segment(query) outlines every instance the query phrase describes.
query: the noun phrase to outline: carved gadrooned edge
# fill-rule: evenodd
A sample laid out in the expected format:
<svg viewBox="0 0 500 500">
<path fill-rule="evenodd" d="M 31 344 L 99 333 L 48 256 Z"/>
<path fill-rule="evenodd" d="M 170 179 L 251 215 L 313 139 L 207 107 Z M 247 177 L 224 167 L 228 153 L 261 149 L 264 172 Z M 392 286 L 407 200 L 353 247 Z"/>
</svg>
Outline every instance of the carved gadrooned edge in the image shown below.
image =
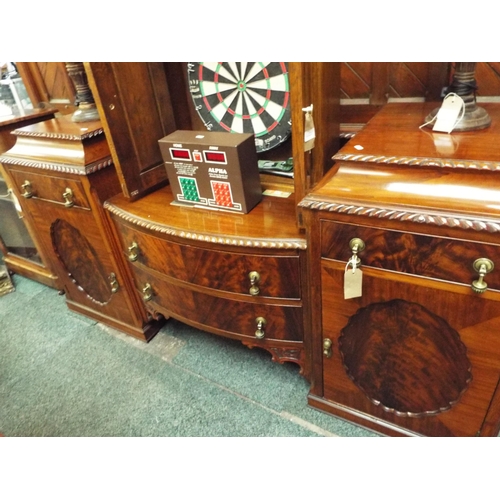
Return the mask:
<svg viewBox="0 0 500 500">
<path fill-rule="evenodd" d="M 500 162 L 483 161 L 477 162 L 469 160 L 458 160 L 427 158 L 409 157 L 389 156 L 381 156 L 357 154 L 338 153 L 331 159 L 338 161 L 346 161 L 401 165 L 416 166 L 426 166 L 448 168 L 457 168 L 495 171 L 500 170 Z"/>
<path fill-rule="evenodd" d="M 113 164 L 111 157 L 107 158 L 103 161 L 98 162 L 82 167 L 78 167 L 56 163 L 51 163 L 28 160 L 20 158 L 14 158 L 6 156 L 0 156 L 0 162 L 3 163 L 16 166 L 21 166 L 53 171 L 61 173 L 67 173 L 79 175 L 88 175 L 108 167 Z"/>
<path fill-rule="evenodd" d="M 86 140 L 104 133 L 104 128 L 100 128 L 91 131 L 76 135 L 77 134 L 67 134 L 51 132 L 35 131 L 28 131 L 20 129 L 15 130 L 11 133 L 18 136 L 27 137 L 38 137 L 54 139 L 75 141 L 79 141 Z"/>
<path fill-rule="evenodd" d="M 447 226 L 453 228 L 470 229 L 492 233 L 500 232 L 500 223 L 487 220 L 473 219 L 468 219 L 460 217 L 447 216 L 440 214 L 419 213 L 415 212 L 375 207 L 368 207 L 337 203 L 333 203 L 304 199 L 299 204 L 299 206 L 308 209 L 340 213 L 350 215 L 356 215 L 383 219 L 407 221 L 440 226 Z"/>
<path fill-rule="evenodd" d="M 128 222 L 143 228 L 160 233 L 187 239 L 200 241 L 208 243 L 242 247 L 282 249 L 296 249 L 305 250 L 307 245 L 305 240 L 288 240 L 268 239 L 246 238 L 233 238 L 217 236 L 181 230 L 167 226 L 158 224 L 132 215 L 106 202 L 103 207 L 120 218 Z"/>
</svg>

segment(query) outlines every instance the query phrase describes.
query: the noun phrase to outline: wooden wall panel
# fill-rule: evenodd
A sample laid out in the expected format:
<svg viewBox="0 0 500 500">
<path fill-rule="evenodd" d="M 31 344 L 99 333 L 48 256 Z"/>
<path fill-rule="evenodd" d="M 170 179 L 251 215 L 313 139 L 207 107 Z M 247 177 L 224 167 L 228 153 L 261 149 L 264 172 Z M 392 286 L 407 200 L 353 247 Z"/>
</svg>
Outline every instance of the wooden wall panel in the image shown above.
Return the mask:
<svg viewBox="0 0 500 500">
<path fill-rule="evenodd" d="M 500 63 L 488 63 L 485 62 L 476 64 L 476 80 L 478 87 L 477 95 L 483 97 L 500 96 Z"/>
<path fill-rule="evenodd" d="M 397 98 L 422 98 L 428 100 L 436 95 L 436 89 L 440 92 L 443 86 L 449 82 L 450 63 L 406 62 L 359 62 L 353 63 L 343 62 L 341 69 L 341 99 L 368 99 L 371 104 L 378 104 L 374 100 L 379 101 L 384 96 L 386 101 L 389 97 Z"/>
<path fill-rule="evenodd" d="M 75 102 L 76 92 L 72 81 L 67 74 L 64 62 L 17 62 L 16 64 L 31 101 L 34 107 L 56 107 L 61 114 L 66 114 L 73 113 L 76 109 Z"/>
<path fill-rule="evenodd" d="M 356 62 L 352 63 L 341 63 L 341 99 L 369 99 L 371 91 L 372 67 L 374 63 L 364 62 L 359 63 Z"/>
</svg>

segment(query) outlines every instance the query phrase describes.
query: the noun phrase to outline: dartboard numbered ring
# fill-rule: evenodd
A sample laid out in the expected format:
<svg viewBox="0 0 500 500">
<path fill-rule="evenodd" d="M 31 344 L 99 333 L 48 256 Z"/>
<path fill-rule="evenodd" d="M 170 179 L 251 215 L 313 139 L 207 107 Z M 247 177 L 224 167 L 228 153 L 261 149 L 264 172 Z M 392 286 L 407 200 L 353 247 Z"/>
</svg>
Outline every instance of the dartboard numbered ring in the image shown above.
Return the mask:
<svg viewBox="0 0 500 500">
<path fill-rule="evenodd" d="M 287 62 L 191 62 L 187 64 L 189 88 L 195 108 L 207 129 L 211 131 L 225 131 L 235 133 L 254 133 L 257 152 L 262 152 L 274 148 L 287 140 L 291 133 L 289 82 Z"/>
</svg>

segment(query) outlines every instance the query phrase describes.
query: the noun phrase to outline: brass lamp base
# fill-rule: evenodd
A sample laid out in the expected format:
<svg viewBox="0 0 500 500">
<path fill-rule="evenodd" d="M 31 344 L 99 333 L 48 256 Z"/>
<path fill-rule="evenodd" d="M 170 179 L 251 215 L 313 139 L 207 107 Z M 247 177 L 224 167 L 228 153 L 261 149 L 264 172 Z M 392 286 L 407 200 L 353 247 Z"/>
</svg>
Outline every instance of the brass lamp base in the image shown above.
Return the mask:
<svg viewBox="0 0 500 500">
<path fill-rule="evenodd" d="M 487 112 L 483 108 L 476 106 L 476 93 L 477 87 L 475 77 L 475 71 L 476 63 L 465 63 L 455 63 L 455 71 L 452 82 L 448 90 L 449 93 L 454 93 L 458 95 L 463 99 L 465 107 L 464 115 L 453 129 L 454 132 L 478 130 L 486 128 L 491 125 L 491 120 Z M 432 122 L 440 108 L 435 108 L 426 118 L 426 123 L 428 127 L 432 127 Z"/>
<path fill-rule="evenodd" d="M 491 119 L 487 112 L 483 108 L 476 106 L 471 111 L 467 110 L 467 104 L 466 106 L 466 110 L 462 118 L 454 128 L 452 132 L 459 132 L 477 130 L 483 129 L 489 127 L 491 124 Z M 436 108 L 426 117 L 425 122 L 429 124 L 427 126 L 432 128 L 433 124 L 428 122 L 433 121 L 440 108 Z"/>
</svg>

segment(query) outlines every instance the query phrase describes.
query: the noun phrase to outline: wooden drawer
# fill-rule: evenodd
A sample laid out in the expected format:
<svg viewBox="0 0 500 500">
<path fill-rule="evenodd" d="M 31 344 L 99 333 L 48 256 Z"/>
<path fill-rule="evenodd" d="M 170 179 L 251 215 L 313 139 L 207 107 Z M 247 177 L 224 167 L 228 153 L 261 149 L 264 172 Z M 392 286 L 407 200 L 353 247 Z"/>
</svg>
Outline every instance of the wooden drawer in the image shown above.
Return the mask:
<svg viewBox="0 0 500 500">
<path fill-rule="evenodd" d="M 264 336 L 262 340 L 302 341 L 302 308 L 300 304 L 294 305 L 275 305 L 256 298 L 249 301 L 231 300 L 221 295 L 212 295 L 190 286 L 183 286 L 170 280 L 157 277 L 145 270 L 139 265 L 134 270 L 137 285 L 142 296 L 150 294 L 152 298 L 144 300 L 147 304 L 158 307 L 161 312 L 210 330 L 225 335 L 257 339 L 257 318 L 265 318 L 265 324 L 263 328 Z M 143 290 L 149 284 L 147 291 Z"/>
<path fill-rule="evenodd" d="M 33 198 L 65 205 L 66 199 L 64 195 L 69 188 L 72 194 L 68 197 L 68 201 L 72 201 L 74 207 L 90 208 L 88 200 L 85 194 L 83 186 L 81 182 L 77 180 L 63 178 L 44 172 L 43 174 L 21 171 L 11 168 L 10 172 L 19 193 L 26 198 Z M 31 192 L 31 196 L 26 195 L 27 192 Z M 28 181 L 29 186 L 25 186 Z"/>
<path fill-rule="evenodd" d="M 139 231 L 124 224 L 119 224 L 120 238 L 128 259 L 175 279 L 216 290 L 265 297 L 300 299 L 300 265 L 298 253 L 286 256 L 245 254 L 211 250 L 202 247 L 175 243 Z M 259 276 L 254 293 L 250 292 L 251 285 L 249 276 L 250 272 L 257 272 Z M 129 249 L 133 245 L 137 246 L 133 249 Z"/>
<path fill-rule="evenodd" d="M 377 268 L 468 285 L 479 278 L 472 264 L 479 258 L 488 258 L 498 267 L 484 277 L 489 288 L 500 290 L 500 246 L 469 241 L 396 231 L 358 225 L 353 225 L 323 220 L 321 224 L 321 258 L 341 261 L 347 263 L 352 254 L 349 244 L 352 238 L 361 238 L 365 244 L 365 248 L 359 255 L 362 266 Z"/>
</svg>

